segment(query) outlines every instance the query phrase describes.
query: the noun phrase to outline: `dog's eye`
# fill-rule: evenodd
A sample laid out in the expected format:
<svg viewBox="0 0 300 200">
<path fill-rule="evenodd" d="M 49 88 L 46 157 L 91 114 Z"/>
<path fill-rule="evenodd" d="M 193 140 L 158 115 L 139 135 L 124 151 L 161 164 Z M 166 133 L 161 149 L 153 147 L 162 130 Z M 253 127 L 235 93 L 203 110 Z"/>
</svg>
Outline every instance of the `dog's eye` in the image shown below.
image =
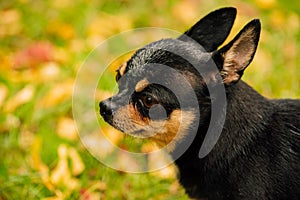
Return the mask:
<svg viewBox="0 0 300 200">
<path fill-rule="evenodd" d="M 151 108 L 153 105 L 158 103 L 154 98 L 148 95 L 146 95 L 141 98 L 141 99 L 144 106 L 148 108 Z"/>
</svg>

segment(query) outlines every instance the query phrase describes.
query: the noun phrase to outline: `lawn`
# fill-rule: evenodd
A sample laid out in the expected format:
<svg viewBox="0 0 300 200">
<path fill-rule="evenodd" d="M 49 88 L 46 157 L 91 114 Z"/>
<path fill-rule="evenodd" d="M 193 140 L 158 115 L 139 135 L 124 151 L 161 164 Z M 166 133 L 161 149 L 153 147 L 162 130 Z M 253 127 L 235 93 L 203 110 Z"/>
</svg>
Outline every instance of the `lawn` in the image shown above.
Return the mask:
<svg viewBox="0 0 300 200">
<path fill-rule="evenodd" d="M 182 32 L 207 13 L 223 6 L 235 6 L 238 10 L 237 20 L 231 33 L 230 39 L 249 21 L 254 18 L 260 18 L 262 25 L 261 39 L 255 59 L 246 71 L 243 79 L 268 98 L 300 98 L 300 58 L 298 54 L 300 47 L 300 3 L 296 0 L 291 1 L 277 0 L 233 1 L 157 0 L 147 1 L 131 0 L 114 1 L 78 0 L 47 0 L 43 1 L 23 0 L 0 1 L 0 73 L 0 200 L 21 199 L 46 199 L 50 200 L 71 199 L 93 200 L 100 199 L 156 199 L 188 199 L 176 178 L 176 169 L 171 165 L 162 170 L 149 173 L 125 173 L 132 168 L 140 164 L 123 154 L 114 155 L 115 161 L 122 170 L 114 170 L 98 160 L 111 152 L 104 152 L 100 150 L 92 155 L 87 149 L 78 132 L 77 122 L 74 118 L 72 99 L 77 75 L 85 64 L 99 62 L 104 58 L 112 61 L 98 84 L 92 104 L 94 113 L 106 136 L 111 142 L 125 150 L 143 152 L 155 150 L 155 146 L 147 141 L 124 136 L 104 123 L 98 114 L 97 102 L 109 96 L 115 89 L 115 68 L 128 58 L 132 52 L 128 45 L 118 41 L 116 46 L 94 59 L 92 50 L 113 36 L 125 31 L 146 27 L 159 27 Z M 95 131 L 87 139 L 98 147 L 104 144 Z M 142 45 L 153 37 L 143 33 L 132 41 Z M 157 162 L 164 160 L 164 156 L 156 158 L 148 159 L 145 166 L 155 168 Z M 128 48 L 127 54 L 119 55 L 120 49 L 125 52 Z M 83 77 L 88 81 L 93 72 Z"/>
</svg>

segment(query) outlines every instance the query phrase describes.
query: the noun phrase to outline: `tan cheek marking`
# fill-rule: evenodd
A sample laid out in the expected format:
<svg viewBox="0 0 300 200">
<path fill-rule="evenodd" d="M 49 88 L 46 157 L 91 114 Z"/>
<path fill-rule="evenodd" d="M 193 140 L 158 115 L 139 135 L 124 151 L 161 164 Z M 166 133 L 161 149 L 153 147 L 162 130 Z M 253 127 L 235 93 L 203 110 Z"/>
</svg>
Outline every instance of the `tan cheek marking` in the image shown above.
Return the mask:
<svg viewBox="0 0 300 200">
<path fill-rule="evenodd" d="M 138 92 L 140 92 L 144 90 L 149 84 L 148 80 L 147 79 L 143 79 L 137 83 L 135 87 L 135 91 Z"/>
<path fill-rule="evenodd" d="M 118 70 L 119 70 L 120 75 L 123 76 L 125 72 L 127 65 L 127 63 L 125 63 L 121 65 Z"/>
<path fill-rule="evenodd" d="M 130 117 L 134 123 L 144 126 L 148 125 L 150 121 L 150 119 L 142 116 L 136 108 L 131 104 L 128 105 L 128 106 Z"/>
<path fill-rule="evenodd" d="M 137 124 L 144 126 L 149 124 L 150 120 L 151 119 L 142 116 L 132 104 L 129 104 L 119 109 L 118 114 L 118 115 L 114 117 L 118 117 L 120 120 L 129 119 L 127 118 L 131 119 L 131 121 Z"/>
<path fill-rule="evenodd" d="M 167 151 L 172 151 L 176 148 L 176 143 L 178 142 L 185 137 L 188 132 L 188 130 L 195 117 L 194 113 L 192 111 L 188 111 L 174 110 L 170 116 L 169 120 L 165 121 L 164 128 L 165 132 L 156 134 L 150 138 L 153 141 L 160 147 L 162 148 L 166 146 L 167 144 L 168 146 L 166 147 Z"/>
</svg>

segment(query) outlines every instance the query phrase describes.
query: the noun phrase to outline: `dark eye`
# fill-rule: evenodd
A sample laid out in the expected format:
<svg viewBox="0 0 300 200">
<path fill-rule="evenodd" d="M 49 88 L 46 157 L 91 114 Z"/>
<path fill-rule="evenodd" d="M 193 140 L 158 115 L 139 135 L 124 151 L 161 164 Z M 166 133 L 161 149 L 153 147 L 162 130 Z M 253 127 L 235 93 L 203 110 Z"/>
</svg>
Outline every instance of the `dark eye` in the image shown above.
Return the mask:
<svg viewBox="0 0 300 200">
<path fill-rule="evenodd" d="M 146 95 L 141 98 L 142 102 L 145 107 L 150 108 L 155 104 L 157 104 L 157 102 L 152 96 Z"/>
</svg>

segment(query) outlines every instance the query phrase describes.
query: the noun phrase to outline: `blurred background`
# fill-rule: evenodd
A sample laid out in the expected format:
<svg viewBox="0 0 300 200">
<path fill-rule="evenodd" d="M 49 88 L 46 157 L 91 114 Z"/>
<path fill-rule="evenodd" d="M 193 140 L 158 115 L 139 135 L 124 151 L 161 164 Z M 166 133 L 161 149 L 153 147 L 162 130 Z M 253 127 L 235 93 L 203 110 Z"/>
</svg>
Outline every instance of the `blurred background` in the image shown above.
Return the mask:
<svg viewBox="0 0 300 200">
<path fill-rule="evenodd" d="M 260 92 L 270 98 L 281 97 L 300 98 L 300 58 L 298 54 L 300 46 L 300 0 L 257 0 L 251 1 L 231 0 L 215 0 L 211 1 L 191 0 L 180 1 L 176 0 L 154 0 L 150 1 L 128 0 L 115 1 L 103 0 L 47 0 L 43 1 L 23 0 L 0 1 L 0 146 L 0 200 L 17 199 L 82 199 L 86 200 L 107 199 L 187 199 L 175 178 L 176 171 L 172 166 L 157 172 L 145 174 L 128 174 L 105 167 L 87 152 L 78 138 L 74 121 L 72 117 L 72 96 L 73 84 L 78 70 L 91 50 L 107 38 L 123 31 L 143 27 L 161 27 L 183 32 L 210 11 L 225 6 L 235 6 L 238 10 L 237 19 L 229 39 L 233 37 L 247 22 L 254 18 L 260 18 L 262 25 L 261 39 L 255 59 L 246 71 L 243 79 Z M 99 99 L 104 98 L 110 94 L 114 86 L 114 70 L 106 72 L 104 86 L 99 88 Z M 106 131 L 111 140 L 126 149 L 133 140 L 123 141 L 122 135 L 107 126 Z M 145 152 L 155 148 L 147 143 L 136 145 Z M 125 166 L 135 164 L 120 155 L 119 162 Z M 159 158 L 148 162 L 154 165 Z"/>
</svg>

